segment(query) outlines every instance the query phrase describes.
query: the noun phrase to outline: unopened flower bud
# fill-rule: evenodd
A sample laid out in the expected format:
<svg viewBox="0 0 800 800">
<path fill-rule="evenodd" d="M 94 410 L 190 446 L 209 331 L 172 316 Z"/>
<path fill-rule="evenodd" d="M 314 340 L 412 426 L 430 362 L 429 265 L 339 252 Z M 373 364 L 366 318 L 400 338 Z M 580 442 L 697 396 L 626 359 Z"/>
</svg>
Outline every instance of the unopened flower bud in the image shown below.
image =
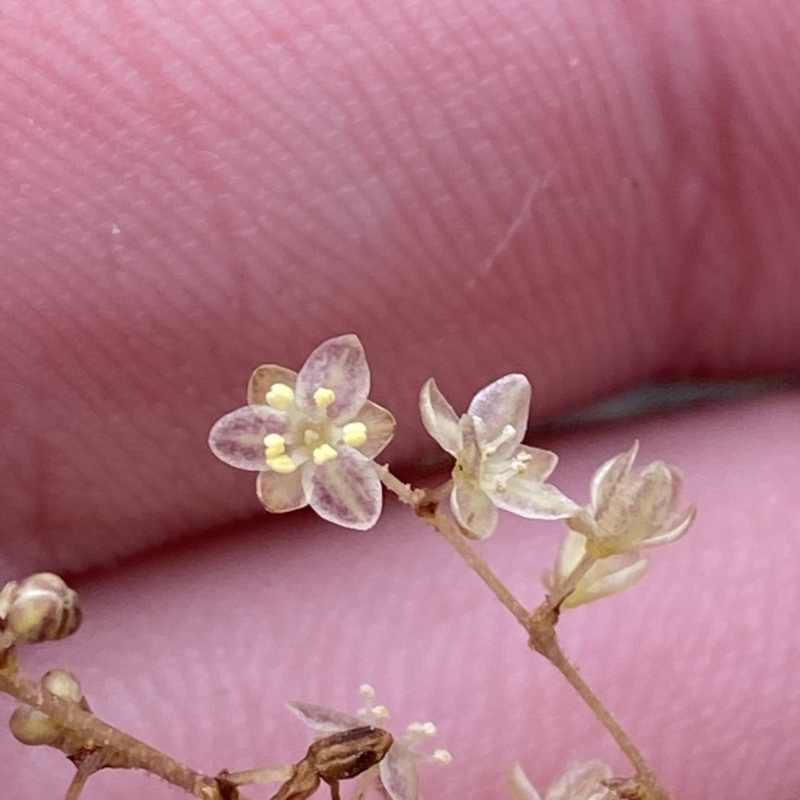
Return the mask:
<svg viewBox="0 0 800 800">
<path fill-rule="evenodd" d="M 7 628 L 14 634 L 17 639 L 31 643 L 60 639 L 70 635 L 78 629 L 82 619 L 80 600 L 78 594 L 67 586 L 59 576 L 51 573 L 38 573 L 20 582 L 15 591 L 9 605 L 6 617 Z"/>
<path fill-rule="evenodd" d="M 57 668 L 49 671 L 41 678 L 41 685 L 52 694 L 79 704 L 83 697 L 82 689 L 79 682 L 75 675 L 68 670 Z"/>
<path fill-rule="evenodd" d="M 50 745 L 56 742 L 62 735 L 62 731 L 46 714 L 26 705 L 20 705 L 14 710 L 9 721 L 9 727 L 13 736 L 22 743 L 28 745 Z"/>
</svg>

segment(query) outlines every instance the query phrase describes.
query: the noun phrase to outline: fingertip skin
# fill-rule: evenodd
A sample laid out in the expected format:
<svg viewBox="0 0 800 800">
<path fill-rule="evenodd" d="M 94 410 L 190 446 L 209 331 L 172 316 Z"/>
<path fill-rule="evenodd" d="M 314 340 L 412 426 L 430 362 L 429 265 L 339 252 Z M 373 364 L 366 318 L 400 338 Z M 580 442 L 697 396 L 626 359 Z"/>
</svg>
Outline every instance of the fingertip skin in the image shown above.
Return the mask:
<svg viewBox="0 0 800 800">
<path fill-rule="evenodd" d="M 611 1 L 376 3 L 203 1 L 168 7 L 144 0 L 69 2 L 11 0 L 4 4 L 0 40 L 5 78 L 0 86 L 5 135 L 0 146 L 0 237 L 5 250 L 0 275 L 0 438 L 0 569 L 14 575 L 40 569 L 84 569 L 257 511 L 249 481 L 215 462 L 204 446 L 209 427 L 227 410 L 240 406 L 249 372 L 264 361 L 297 369 L 315 346 L 330 336 L 355 331 L 364 343 L 373 374 L 373 397 L 397 416 L 399 433 L 386 458 L 412 464 L 430 447 L 416 413 L 419 388 L 432 374 L 455 407 L 463 408 L 477 389 L 507 372 L 524 372 L 532 379 L 534 421 L 653 376 L 724 375 L 796 369 L 800 362 L 797 120 L 799 58 L 794 39 L 798 10 L 792 2 Z"/>
</svg>

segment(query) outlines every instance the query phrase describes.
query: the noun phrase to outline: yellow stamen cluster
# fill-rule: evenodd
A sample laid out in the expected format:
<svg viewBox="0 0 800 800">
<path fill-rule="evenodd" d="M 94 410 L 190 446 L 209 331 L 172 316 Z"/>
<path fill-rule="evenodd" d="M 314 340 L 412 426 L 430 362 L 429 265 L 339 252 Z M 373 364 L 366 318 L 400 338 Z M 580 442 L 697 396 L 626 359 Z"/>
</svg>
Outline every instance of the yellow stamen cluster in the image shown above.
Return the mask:
<svg viewBox="0 0 800 800">
<path fill-rule="evenodd" d="M 337 451 L 329 444 L 326 443 L 314 449 L 313 454 L 313 460 L 315 465 L 320 466 L 338 457 Z"/>
<path fill-rule="evenodd" d="M 295 471 L 296 467 L 295 463 L 286 452 L 286 441 L 282 435 L 275 433 L 271 433 L 264 437 L 263 442 L 265 446 L 265 457 L 267 465 L 273 470 L 281 474 L 290 474 Z"/>
<path fill-rule="evenodd" d="M 288 385 L 281 383 L 274 383 L 266 394 L 265 398 L 268 405 L 277 410 L 285 411 L 294 403 L 295 395 L 294 390 Z"/>
<path fill-rule="evenodd" d="M 362 422 L 352 422 L 343 426 L 342 431 L 342 439 L 345 444 L 352 447 L 361 447 L 367 440 L 367 426 Z"/>
<path fill-rule="evenodd" d="M 315 392 L 313 396 L 316 405 L 320 408 L 326 408 L 334 402 L 336 398 L 334 391 L 328 388 L 320 387 Z"/>
</svg>

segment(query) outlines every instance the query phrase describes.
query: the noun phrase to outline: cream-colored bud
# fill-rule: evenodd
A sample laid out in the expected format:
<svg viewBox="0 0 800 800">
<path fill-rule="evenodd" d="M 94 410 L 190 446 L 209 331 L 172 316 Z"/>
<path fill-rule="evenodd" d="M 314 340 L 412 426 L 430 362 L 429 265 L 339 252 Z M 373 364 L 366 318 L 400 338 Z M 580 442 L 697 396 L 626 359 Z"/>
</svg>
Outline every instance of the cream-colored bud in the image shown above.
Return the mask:
<svg viewBox="0 0 800 800">
<path fill-rule="evenodd" d="M 70 635 L 76 631 L 80 625 L 82 618 L 80 599 L 77 593 L 68 587 L 60 577 L 52 573 L 38 573 L 20 582 L 13 594 L 6 617 L 7 627 L 17 639 L 31 643 L 60 639 Z"/>
<path fill-rule="evenodd" d="M 26 705 L 19 705 L 12 714 L 9 721 L 9 727 L 13 736 L 23 744 L 35 746 L 52 744 L 61 737 L 62 733 L 58 726 L 45 714 Z"/>
<path fill-rule="evenodd" d="M 75 675 L 68 670 L 57 668 L 49 671 L 41 678 L 41 685 L 51 693 L 58 696 L 79 704 L 83 697 L 82 689 L 79 682 Z"/>
</svg>

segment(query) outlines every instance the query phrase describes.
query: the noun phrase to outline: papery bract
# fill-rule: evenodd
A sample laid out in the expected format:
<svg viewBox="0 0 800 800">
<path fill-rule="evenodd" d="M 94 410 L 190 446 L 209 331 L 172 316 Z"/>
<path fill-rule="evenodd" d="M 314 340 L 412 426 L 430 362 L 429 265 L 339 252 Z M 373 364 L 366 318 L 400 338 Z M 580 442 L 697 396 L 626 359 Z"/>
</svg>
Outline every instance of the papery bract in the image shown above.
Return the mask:
<svg viewBox="0 0 800 800">
<path fill-rule="evenodd" d="M 656 461 L 640 469 L 633 469 L 633 464 L 638 448 L 638 441 L 630 450 L 607 461 L 596 471 L 592 479 L 590 504 L 568 520 L 569 527 L 587 537 L 587 550 L 598 558 L 643 548 L 664 545 L 676 540 L 688 530 L 696 515 L 696 507 L 677 510 L 683 480 L 679 471 L 661 461 Z"/>
<path fill-rule="evenodd" d="M 395 421 L 391 413 L 367 399 L 371 377 L 360 340 L 351 334 L 329 339 L 314 350 L 298 373 L 276 365 L 263 365 L 255 370 L 250 379 L 247 397 L 249 404 L 224 416 L 212 428 L 208 442 L 216 457 L 237 468 L 258 471 L 257 494 L 266 509 L 280 514 L 310 505 L 322 518 L 349 528 L 367 529 L 375 525 L 382 507 L 382 488 L 372 460 L 384 449 L 393 436 Z"/>
<path fill-rule="evenodd" d="M 420 407 L 423 424 L 432 437 L 457 460 L 452 474 L 453 488 L 450 496 L 452 512 L 463 529 L 477 538 L 489 537 L 496 528 L 498 508 L 527 518 L 556 519 L 567 517 L 579 511 L 579 506 L 553 486 L 544 482 L 555 468 L 558 459 L 555 453 L 521 444 L 527 428 L 531 391 L 528 379 L 518 373 L 501 378 L 483 389 L 474 397 L 466 413 L 459 418 L 439 390 L 433 379 L 428 380 L 421 390 Z"/>
</svg>

